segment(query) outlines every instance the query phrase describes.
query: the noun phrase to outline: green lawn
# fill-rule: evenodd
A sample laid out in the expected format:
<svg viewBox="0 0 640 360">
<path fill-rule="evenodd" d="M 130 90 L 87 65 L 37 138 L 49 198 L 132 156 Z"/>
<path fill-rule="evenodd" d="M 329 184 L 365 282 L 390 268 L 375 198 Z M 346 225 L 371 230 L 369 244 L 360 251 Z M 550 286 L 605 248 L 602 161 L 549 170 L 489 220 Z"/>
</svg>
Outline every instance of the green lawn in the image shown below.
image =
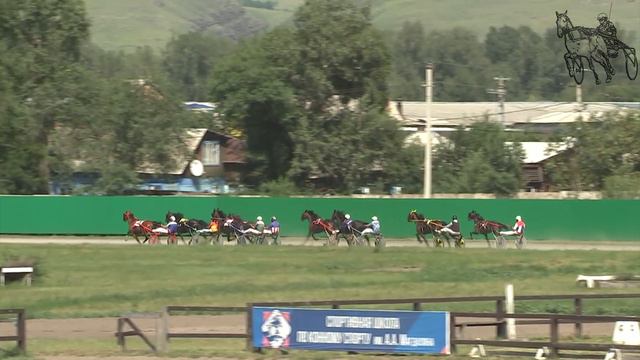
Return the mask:
<svg viewBox="0 0 640 360">
<path fill-rule="evenodd" d="M 0 261 L 21 258 L 38 260 L 37 273 L 32 288 L 14 282 L 0 289 L 0 308 L 26 307 L 29 317 L 48 318 L 114 316 L 133 311 L 157 311 L 165 305 L 202 305 L 241 306 L 249 302 L 338 299 L 358 299 L 490 295 L 502 295 L 505 283 L 513 283 L 517 294 L 612 293 L 612 289 L 586 289 L 575 284 L 577 274 L 640 274 L 640 263 L 636 252 L 576 251 L 539 251 L 531 250 L 387 248 L 379 253 L 370 248 L 276 247 L 212 247 L 208 246 L 178 247 L 64 245 L 1 245 Z M 640 301 L 635 300 L 589 301 L 585 306 L 585 313 L 613 313 L 640 314 Z M 520 302 L 517 311 L 538 312 L 572 312 L 571 301 Z M 429 304 L 430 309 L 469 311 L 494 311 L 494 303 Z M 617 292 L 630 292 L 628 288 Z"/>
</svg>

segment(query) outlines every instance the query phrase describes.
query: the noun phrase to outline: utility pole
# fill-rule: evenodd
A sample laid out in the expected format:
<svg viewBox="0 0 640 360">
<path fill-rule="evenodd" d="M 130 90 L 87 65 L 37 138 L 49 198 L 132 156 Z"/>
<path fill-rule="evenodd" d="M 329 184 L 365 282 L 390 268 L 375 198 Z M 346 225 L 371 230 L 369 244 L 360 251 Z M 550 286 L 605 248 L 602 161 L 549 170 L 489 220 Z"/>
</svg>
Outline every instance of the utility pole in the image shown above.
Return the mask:
<svg viewBox="0 0 640 360">
<path fill-rule="evenodd" d="M 433 82 L 433 63 L 428 63 L 425 68 L 426 82 L 425 86 L 426 88 L 425 94 L 426 100 L 426 116 L 425 133 L 426 139 L 425 143 L 424 166 L 424 191 L 423 198 L 431 198 L 432 194 L 431 187 L 432 177 L 431 140 L 431 110 Z"/>
<path fill-rule="evenodd" d="M 498 98 L 499 104 L 500 121 L 503 126 L 505 125 L 505 109 L 504 104 L 506 97 L 506 93 L 507 93 L 504 81 L 512 80 L 510 78 L 498 77 L 493 78 L 498 82 L 497 89 L 488 89 L 488 93 L 492 94 L 496 94 Z"/>
</svg>

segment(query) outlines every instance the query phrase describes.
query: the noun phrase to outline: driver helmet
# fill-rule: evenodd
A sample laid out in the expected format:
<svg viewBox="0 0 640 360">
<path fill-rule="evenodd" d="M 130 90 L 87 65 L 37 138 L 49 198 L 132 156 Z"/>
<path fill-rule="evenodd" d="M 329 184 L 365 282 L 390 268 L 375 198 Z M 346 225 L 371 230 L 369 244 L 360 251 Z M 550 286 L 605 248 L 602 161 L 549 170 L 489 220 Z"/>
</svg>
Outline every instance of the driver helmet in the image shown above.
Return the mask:
<svg viewBox="0 0 640 360">
<path fill-rule="evenodd" d="M 522 219 L 521 216 L 517 215 L 519 216 L 516 216 L 516 220 L 520 221 Z"/>
<path fill-rule="evenodd" d="M 262 217 L 260 216 L 258 216 L 257 219 L 257 221 L 262 221 Z"/>
<path fill-rule="evenodd" d="M 452 218 L 453 221 L 457 221 L 458 219 L 459 218 L 455 215 L 453 215 Z"/>
<path fill-rule="evenodd" d="M 372 216 L 372 218 L 370 218 L 374 221 L 377 221 L 378 220 L 377 216 Z"/>
<path fill-rule="evenodd" d="M 351 215 L 350 217 L 350 214 L 345 214 L 345 219 L 350 219 Z"/>
<path fill-rule="evenodd" d="M 608 16 L 604 13 L 600 13 L 599 15 L 598 13 L 597 20 L 600 21 L 604 21 L 608 20 Z"/>
<path fill-rule="evenodd" d="M 170 216 L 169 220 L 171 221 L 175 221 L 175 217 L 174 216 Z"/>
<path fill-rule="evenodd" d="M 271 221 L 273 221 L 277 220 L 275 216 L 272 216 L 271 219 Z"/>
</svg>

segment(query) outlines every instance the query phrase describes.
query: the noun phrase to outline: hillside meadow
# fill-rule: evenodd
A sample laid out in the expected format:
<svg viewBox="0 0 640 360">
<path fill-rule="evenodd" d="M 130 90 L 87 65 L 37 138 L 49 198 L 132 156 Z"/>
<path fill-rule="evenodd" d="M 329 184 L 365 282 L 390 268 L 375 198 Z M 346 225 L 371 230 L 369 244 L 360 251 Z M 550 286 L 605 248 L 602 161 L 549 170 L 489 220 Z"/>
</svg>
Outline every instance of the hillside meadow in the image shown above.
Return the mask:
<svg viewBox="0 0 640 360">
<path fill-rule="evenodd" d="M 637 251 L 556 251 L 477 249 L 432 249 L 416 247 L 388 248 L 379 251 L 369 248 L 336 248 L 291 246 L 273 247 L 215 247 L 204 245 L 190 247 L 94 245 L 33 245 L 3 244 L 0 248 L 0 262 L 15 261 L 36 261 L 36 274 L 32 288 L 13 281 L 0 290 L 0 308 L 26 308 L 30 318 L 59 318 L 116 316 L 133 311 L 157 311 L 167 305 L 202 305 L 241 306 L 250 302 L 310 300 L 503 295 L 505 283 L 514 283 L 516 295 L 633 292 L 633 289 L 587 289 L 576 284 L 577 274 L 640 274 Z M 640 302 L 636 300 L 587 300 L 584 312 L 594 314 L 640 314 Z M 517 303 L 518 312 L 551 312 L 568 313 L 574 310 L 571 301 Z M 494 303 L 425 304 L 425 310 L 478 311 L 494 311 Z"/>
<path fill-rule="evenodd" d="M 372 19 L 375 27 L 386 33 L 396 33 L 405 21 L 417 21 L 422 23 L 426 32 L 463 27 L 470 29 L 482 40 L 491 26 L 498 27 L 507 25 L 513 27 L 528 26 L 539 33 L 555 27 L 555 11 L 567 11 L 575 25 L 593 27 L 597 26 L 596 15 L 601 12 L 608 13 L 611 2 L 607 0 L 596 0 L 577 3 L 572 0 L 551 1 L 547 0 L 516 1 L 494 0 L 473 1 L 461 0 L 372 0 Z M 158 50 L 163 49 L 166 42 L 173 36 L 193 30 L 218 31 L 225 21 L 234 24 L 235 19 L 223 19 L 226 13 L 235 16 L 242 16 L 236 11 L 229 11 L 226 2 L 212 2 L 205 0 L 183 0 L 178 3 L 160 0 L 138 0 L 134 2 L 125 0 L 112 0 L 107 2 L 99 0 L 85 0 L 88 14 L 92 22 L 92 40 L 101 47 L 111 50 L 133 51 L 135 47 L 148 45 Z M 254 19 L 252 26 L 264 26 L 264 30 L 281 25 L 290 25 L 293 14 L 298 7 L 304 4 L 304 0 L 277 0 L 273 9 L 243 7 L 245 14 L 244 22 Z M 637 21 L 640 16 L 640 0 L 615 1 L 610 16 L 620 31 L 626 34 L 636 32 L 636 45 L 640 35 L 640 26 Z"/>
</svg>

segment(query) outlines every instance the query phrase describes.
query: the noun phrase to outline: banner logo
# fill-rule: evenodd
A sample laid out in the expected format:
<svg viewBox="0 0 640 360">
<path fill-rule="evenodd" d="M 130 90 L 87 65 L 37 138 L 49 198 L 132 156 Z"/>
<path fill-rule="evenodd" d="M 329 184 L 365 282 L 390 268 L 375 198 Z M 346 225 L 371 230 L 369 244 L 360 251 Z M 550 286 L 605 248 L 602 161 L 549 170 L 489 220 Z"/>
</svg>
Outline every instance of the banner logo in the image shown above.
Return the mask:
<svg viewBox="0 0 640 360">
<path fill-rule="evenodd" d="M 263 322 L 261 328 L 263 339 L 262 343 L 264 347 L 279 348 L 285 348 L 289 347 L 289 336 L 291 333 L 291 327 L 290 322 L 291 318 L 289 312 L 281 312 L 277 309 L 272 311 L 267 311 L 263 312 Z"/>
</svg>

